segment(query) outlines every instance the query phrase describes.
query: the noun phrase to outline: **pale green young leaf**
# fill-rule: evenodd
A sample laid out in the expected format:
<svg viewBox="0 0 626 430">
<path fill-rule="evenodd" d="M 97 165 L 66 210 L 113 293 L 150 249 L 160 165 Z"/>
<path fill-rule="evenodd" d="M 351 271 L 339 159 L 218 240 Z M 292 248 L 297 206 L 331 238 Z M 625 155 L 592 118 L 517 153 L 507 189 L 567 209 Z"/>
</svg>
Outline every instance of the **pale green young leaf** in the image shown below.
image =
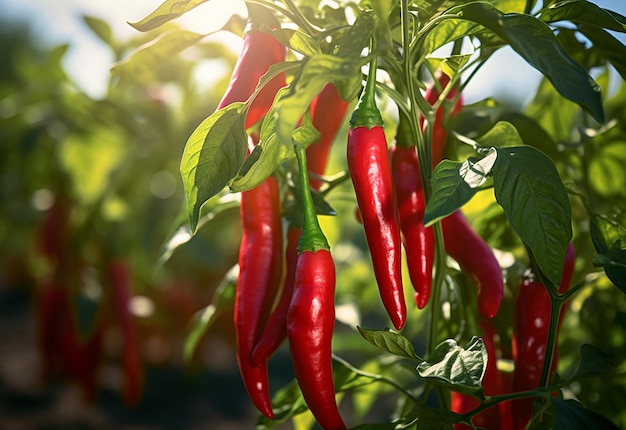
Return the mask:
<svg viewBox="0 0 626 430">
<path fill-rule="evenodd" d="M 146 32 L 157 28 L 167 22 L 177 18 L 192 9 L 208 1 L 209 0 L 166 0 L 147 16 L 138 22 L 128 24 L 139 31 Z"/>
<path fill-rule="evenodd" d="M 196 129 L 189 138 L 183 152 L 180 169 L 187 199 L 187 208 L 192 233 L 196 231 L 200 209 L 205 202 L 224 188 L 231 179 L 237 174 L 244 160 L 247 149 L 247 135 L 244 129 L 244 118 L 243 111 L 245 104 L 237 102 L 217 111 L 202 122 Z"/>
</svg>

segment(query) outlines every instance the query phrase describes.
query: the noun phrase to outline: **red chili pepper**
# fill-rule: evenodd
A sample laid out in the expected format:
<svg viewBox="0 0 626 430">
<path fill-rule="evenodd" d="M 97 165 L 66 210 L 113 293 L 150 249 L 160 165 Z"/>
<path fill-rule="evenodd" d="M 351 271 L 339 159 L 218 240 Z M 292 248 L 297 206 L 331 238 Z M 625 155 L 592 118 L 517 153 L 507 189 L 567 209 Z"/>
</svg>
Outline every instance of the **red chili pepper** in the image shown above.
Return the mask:
<svg viewBox="0 0 626 430">
<path fill-rule="evenodd" d="M 293 294 L 287 316 L 287 331 L 295 376 L 304 398 L 312 413 L 324 430 L 337 430 L 346 429 L 336 404 L 332 366 L 332 339 L 335 318 L 334 297 L 336 276 L 334 264 L 327 241 L 319 225 L 309 186 L 305 149 L 296 147 L 301 182 L 304 217 L 304 228 L 299 244 Z"/>
<path fill-rule="evenodd" d="M 432 269 L 434 257 L 434 233 L 432 227 L 425 228 L 423 221 L 425 206 L 425 200 L 419 164 L 415 147 L 410 145 L 411 141 L 403 127 L 405 123 L 401 116 L 397 134 L 396 143 L 392 149 L 392 169 L 399 214 L 403 245 L 405 250 L 409 275 L 415 292 L 414 296 L 417 307 L 421 309 L 425 307 L 429 299 L 432 281 Z"/>
<path fill-rule="evenodd" d="M 503 297 L 504 283 L 502 271 L 492 249 L 470 226 L 460 210 L 458 210 L 441 220 L 444 240 L 445 250 L 459 265 L 463 271 L 474 279 L 477 289 L 478 312 L 485 317 L 492 318 L 497 314 Z"/>
<path fill-rule="evenodd" d="M 442 104 L 437 111 L 432 129 L 432 164 L 433 168 L 441 161 L 448 135 L 448 133 L 444 127 L 443 123 L 445 116 L 445 112 Z M 447 86 L 450 81 L 450 77 L 439 70 L 435 77 L 438 81 L 439 87 L 435 84 L 428 88 L 425 94 L 425 99 L 431 106 L 435 104 L 441 95 L 440 87 L 442 91 Z M 450 113 L 451 114 L 458 112 L 461 108 L 463 103 L 461 95 L 459 96 Z M 446 100 L 453 100 L 457 93 L 456 88 L 449 91 Z M 423 118 L 420 118 L 420 123 L 423 124 Z"/>
<path fill-rule="evenodd" d="M 401 271 L 401 238 L 397 204 L 394 194 L 394 187 L 386 139 L 382 126 L 383 122 L 375 102 L 375 61 L 373 61 L 365 90 L 357 108 L 351 117 L 347 146 L 347 162 L 361 215 L 364 229 L 372 260 L 374 271 L 382 301 L 396 329 L 402 328 L 406 319 L 406 304 L 404 298 Z"/>
<path fill-rule="evenodd" d="M 240 211 L 243 234 L 239 255 L 240 274 L 237 282 L 234 319 L 237 347 L 237 359 L 243 382 L 252 401 L 259 411 L 269 418 L 273 417 L 269 393 L 267 359 L 255 366 L 251 357 L 253 349 L 259 340 L 268 318 L 281 281 L 283 260 L 282 253 L 282 232 L 279 189 L 276 179 L 271 176 L 255 188 L 242 193 Z"/>
<path fill-rule="evenodd" d="M 234 102 L 245 102 L 253 93 L 260 79 L 269 69 L 273 65 L 285 61 L 286 49 L 275 37 L 259 30 L 259 25 L 251 21 L 243 38 L 243 47 L 236 62 L 227 90 L 218 105 L 218 110 Z M 285 76 L 281 73 L 270 80 L 257 95 L 249 108 L 245 122 L 245 129 L 249 128 L 265 116 L 271 105 L 278 90 L 286 85 Z M 277 27 L 279 22 L 264 22 L 271 27 Z"/>
<path fill-rule="evenodd" d="M 140 347 L 137 331 L 130 308 L 131 290 L 131 274 L 129 265 L 125 260 L 119 259 L 112 259 L 108 265 L 108 275 L 112 288 L 113 297 L 121 327 L 123 339 L 122 356 L 122 367 L 124 371 L 124 385 L 123 394 L 124 402 L 129 406 L 136 406 L 140 403 L 142 395 L 144 378 Z"/>
<path fill-rule="evenodd" d="M 319 140 L 313 143 L 307 147 L 308 171 L 323 176 L 326 166 L 330 149 L 335 138 L 337 132 L 343 121 L 346 109 L 349 103 L 342 100 L 336 88 L 332 83 L 328 83 L 311 104 L 311 117 L 313 124 L 320 134 Z M 302 232 L 300 228 L 289 226 L 287 234 L 287 244 L 285 253 L 286 267 L 286 275 L 282 293 L 278 304 L 272 313 L 263 333 L 252 354 L 252 362 L 256 365 L 273 354 L 286 338 L 286 317 L 293 290 L 297 257 L 297 245 Z M 312 178 L 309 182 L 314 189 L 318 189 L 323 185 L 322 181 Z"/>
<path fill-rule="evenodd" d="M 311 105 L 311 119 L 313 126 L 320 132 L 320 137 L 318 141 L 313 143 L 307 147 L 308 171 L 318 175 L 323 175 L 325 171 L 331 146 L 342 123 L 349 103 L 342 100 L 336 88 L 332 83 L 328 83 L 320 93 L 313 101 Z M 323 185 L 323 182 L 313 178 L 310 181 L 312 187 L 317 190 Z"/>
<path fill-rule="evenodd" d="M 530 271 L 518 290 L 515 302 L 515 311 L 513 337 L 513 355 L 515 362 L 515 369 L 513 377 L 513 392 L 537 389 L 539 386 L 543 367 L 545 360 L 551 314 L 551 300 L 545 285 L 536 279 Z M 533 398 L 526 398 L 513 401 L 512 405 L 514 418 L 515 429 L 524 429 L 532 417 Z M 568 290 L 572 279 L 575 259 L 575 252 L 574 247 L 571 242 L 567 247 L 562 277 L 558 291 L 562 293 Z M 557 361 L 556 349 L 552 363 L 551 372 L 556 371 Z M 559 327 L 563 316 L 562 313 L 559 317 Z"/>
<path fill-rule="evenodd" d="M 42 379 L 47 380 L 54 376 L 59 369 L 61 362 L 61 350 L 59 347 L 63 338 L 61 317 L 69 311 L 67 304 L 67 291 L 52 280 L 48 280 L 43 282 L 38 286 L 36 294 L 37 294 L 36 312 L 37 320 L 37 334 L 38 344 L 41 360 L 41 373 Z"/>
<path fill-rule="evenodd" d="M 286 318 L 293 293 L 298 253 L 297 252 L 298 244 L 303 229 L 291 226 L 287 230 L 287 243 L 285 252 L 286 274 L 282 292 L 278 303 L 271 315 L 260 339 L 253 350 L 251 358 L 253 366 L 259 365 L 270 358 L 287 337 Z"/>
</svg>

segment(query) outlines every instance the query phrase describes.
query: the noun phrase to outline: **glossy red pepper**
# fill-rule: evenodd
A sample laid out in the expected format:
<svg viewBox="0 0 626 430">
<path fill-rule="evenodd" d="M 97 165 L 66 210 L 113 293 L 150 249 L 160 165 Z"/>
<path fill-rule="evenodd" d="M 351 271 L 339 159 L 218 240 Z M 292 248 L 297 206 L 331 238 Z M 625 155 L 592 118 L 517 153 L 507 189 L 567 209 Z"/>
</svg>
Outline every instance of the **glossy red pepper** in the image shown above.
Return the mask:
<svg viewBox="0 0 626 430">
<path fill-rule="evenodd" d="M 279 189 L 276 179 L 270 176 L 257 187 L 241 194 L 240 212 L 243 235 L 239 255 L 239 266 L 240 270 L 236 290 L 234 320 L 236 337 L 238 366 L 246 389 L 252 401 L 259 411 L 269 418 L 273 417 L 269 393 L 267 359 L 255 366 L 252 362 L 252 352 L 260 337 L 269 317 L 273 303 L 281 282 L 283 259 L 282 231 Z"/>
<path fill-rule="evenodd" d="M 515 363 L 515 369 L 513 377 L 513 392 L 524 391 L 539 388 L 543 366 L 545 361 L 551 314 L 551 300 L 545 285 L 536 279 L 532 273 L 528 271 L 528 275 L 523 281 L 517 293 L 515 301 L 515 311 L 513 333 L 513 356 Z M 524 429 L 532 417 L 533 397 L 512 401 L 515 429 Z M 574 270 L 575 256 L 574 246 L 571 242 L 567 247 L 562 277 L 559 287 L 559 292 L 563 293 L 569 289 Z M 557 365 L 556 349 L 552 362 L 551 372 L 555 372 Z M 563 315 L 559 315 L 559 326 Z"/>
<path fill-rule="evenodd" d="M 448 137 L 448 133 L 443 124 L 446 114 L 442 104 L 435 114 L 435 118 L 432 130 L 432 150 L 431 155 L 433 168 L 442 160 L 446 142 Z M 441 95 L 441 91 L 447 86 L 450 81 L 450 77 L 439 70 L 435 76 L 440 86 L 434 84 L 428 88 L 425 94 L 425 99 L 431 106 L 435 104 Z M 462 107 L 463 102 L 460 94 L 455 104 L 449 114 L 453 114 L 459 111 Z M 452 100 L 456 97 L 457 93 L 456 89 L 451 89 L 448 94 L 446 100 Z M 423 123 L 423 118 L 419 118 L 422 125 Z"/>
<path fill-rule="evenodd" d="M 111 284 L 113 297 L 122 332 L 122 365 L 124 373 L 124 383 L 123 394 L 124 402 L 129 406 L 136 406 L 140 403 L 142 395 L 144 378 L 141 352 L 137 330 L 130 307 L 132 287 L 131 272 L 128 263 L 124 260 L 117 258 L 108 263 L 108 276 Z"/>
<path fill-rule="evenodd" d="M 260 79 L 269 69 L 273 65 L 285 61 L 286 49 L 275 37 L 259 30 L 259 23 L 251 22 L 243 37 L 243 46 L 235 65 L 226 91 L 218 105 L 218 110 L 235 102 L 245 102 L 253 93 Z M 285 76 L 281 73 L 270 80 L 256 96 L 248 111 L 245 122 L 246 129 L 258 122 L 267 112 L 271 106 L 278 90 L 286 85 Z M 263 23 L 271 27 L 278 27 L 277 21 Z"/>
<path fill-rule="evenodd" d="M 349 102 L 343 101 L 340 96 L 336 88 L 332 83 L 328 83 L 314 100 L 311 105 L 311 119 L 313 126 L 317 129 L 320 134 L 319 140 L 313 143 L 307 147 L 308 171 L 317 175 L 323 175 L 326 168 L 330 150 L 337 133 L 343 122 Z M 318 191 L 323 182 L 315 178 L 310 178 L 311 186 Z"/>
<path fill-rule="evenodd" d="M 286 318 L 293 293 L 298 253 L 297 252 L 298 245 L 302 232 L 301 228 L 290 226 L 287 232 L 287 243 L 285 253 L 286 273 L 282 292 L 278 303 L 272 313 L 269 319 L 261 337 L 252 352 L 251 358 L 253 366 L 259 365 L 270 358 L 273 353 L 277 350 L 287 337 Z"/>
<path fill-rule="evenodd" d="M 349 103 L 342 100 L 336 88 L 332 83 L 328 83 L 311 104 L 311 121 L 320 134 L 319 140 L 306 148 L 308 171 L 318 175 L 323 175 L 325 171 L 331 146 L 342 123 Z M 302 232 L 301 228 L 290 226 L 287 232 L 287 244 L 285 252 L 286 274 L 282 292 L 278 303 L 271 316 L 259 341 L 252 354 L 252 362 L 257 365 L 264 359 L 271 356 L 286 338 L 286 317 L 293 290 L 297 257 L 297 245 Z M 310 185 L 317 190 L 325 183 L 315 178 L 310 178 Z"/>
<path fill-rule="evenodd" d="M 415 292 L 414 296 L 417 307 L 421 309 L 425 307 L 429 300 L 432 281 L 432 269 L 434 257 L 434 232 L 431 226 L 427 228 L 423 224 L 425 205 L 425 200 L 419 164 L 415 147 L 410 145 L 411 141 L 402 125 L 406 124 L 401 117 L 396 142 L 392 149 L 392 169 L 395 188 L 395 194 L 399 210 L 399 216 L 402 235 L 402 241 L 406 254 L 406 258 L 409 275 Z"/>
<path fill-rule="evenodd" d="M 477 291 L 478 311 L 483 317 L 492 318 L 497 314 L 503 297 L 504 287 L 504 282 L 501 268 L 491 248 L 471 227 L 460 210 L 458 210 L 441 220 L 445 249 L 448 254 L 458 263 L 462 270 L 476 282 Z"/>
<path fill-rule="evenodd" d="M 395 327 L 399 329 L 403 327 L 406 319 L 406 305 L 403 292 L 401 269 L 401 244 L 400 225 L 389 156 L 386 139 L 382 126 L 382 119 L 375 103 L 375 64 L 370 66 L 370 73 L 365 90 L 357 108 L 351 117 L 347 146 L 347 162 L 361 215 L 366 238 L 371 255 L 374 271 L 382 301 Z"/>
<path fill-rule="evenodd" d="M 297 146 L 296 151 L 300 173 L 304 219 L 304 228 L 298 247 L 298 256 L 294 284 L 294 289 L 286 320 L 287 331 L 295 376 L 306 403 L 322 428 L 326 430 L 339 430 L 347 429 L 337 408 L 332 369 L 332 340 L 335 318 L 334 298 L 336 277 L 334 264 L 327 241 L 319 225 L 309 186 L 305 150 Z"/>
</svg>

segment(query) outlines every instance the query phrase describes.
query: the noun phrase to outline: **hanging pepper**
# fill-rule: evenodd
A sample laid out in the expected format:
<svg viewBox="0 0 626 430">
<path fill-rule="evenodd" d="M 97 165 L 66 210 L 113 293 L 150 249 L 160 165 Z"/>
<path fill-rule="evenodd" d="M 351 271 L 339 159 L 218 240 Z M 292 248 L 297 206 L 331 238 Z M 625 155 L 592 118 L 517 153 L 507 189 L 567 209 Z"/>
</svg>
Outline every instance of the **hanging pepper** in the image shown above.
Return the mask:
<svg viewBox="0 0 626 430">
<path fill-rule="evenodd" d="M 358 106 L 351 117 L 347 146 L 347 162 L 361 215 L 366 238 L 370 251 L 375 275 L 383 303 L 395 327 L 400 330 L 406 321 L 406 304 L 404 298 L 401 273 L 401 241 L 397 202 L 394 196 L 394 187 L 386 139 L 383 130 L 383 122 L 375 101 L 376 69 L 376 59 L 371 62 L 367 84 Z"/>
<path fill-rule="evenodd" d="M 400 225 L 402 234 L 402 241 L 406 254 L 407 265 L 410 278 L 415 291 L 414 296 L 417 307 L 421 309 L 425 307 L 429 299 L 432 281 L 432 269 L 434 257 L 434 233 L 432 227 L 425 228 L 423 221 L 425 208 L 425 200 L 417 154 L 410 135 L 410 130 L 406 130 L 408 120 L 401 114 L 395 144 L 392 149 L 392 169 L 395 188 L 395 194 L 399 210 Z"/>
<path fill-rule="evenodd" d="M 513 391 L 524 391 L 539 388 L 543 366 L 545 361 L 551 315 L 551 299 L 545 285 L 536 279 L 530 270 L 518 290 L 515 302 L 515 311 L 513 333 L 513 356 L 515 363 L 515 369 L 513 377 Z M 524 429 L 532 417 L 533 398 L 514 400 L 512 404 L 515 425 L 514 429 Z M 571 242 L 567 247 L 562 277 L 559 287 L 559 292 L 564 294 L 569 288 L 574 271 L 575 253 L 574 247 Z M 556 371 L 557 361 L 556 349 L 552 362 L 551 372 Z M 559 327 L 563 315 L 562 313 L 559 317 Z"/>
<path fill-rule="evenodd" d="M 303 232 L 298 245 L 298 254 L 293 293 L 286 320 L 287 331 L 295 376 L 306 403 L 323 429 L 328 430 L 346 429 L 336 404 L 332 366 L 332 339 L 335 318 L 334 297 L 336 276 L 334 264 L 328 243 L 319 225 L 309 185 L 305 150 L 297 145 L 296 152 L 300 174 L 304 220 Z"/>
<path fill-rule="evenodd" d="M 432 130 L 432 143 L 431 156 L 433 168 L 442 160 L 446 142 L 448 137 L 448 133 L 443 124 L 446 114 L 442 104 L 436 112 Z M 426 90 L 425 97 L 426 101 L 432 106 L 436 103 L 440 96 L 442 90 L 450 83 L 450 77 L 441 71 L 438 71 L 435 76 L 438 82 L 439 86 L 435 83 Z M 450 113 L 451 114 L 458 112 L 462 107 L 463 102 L 460 94 Z M 446 100 L 452 100 L 456 97 L 457 93 L 456 89 L 451 89 L 448 94 Z M 422 125 L 423 125 L 423 118 L 419 118 Z"/>
<path fill-rule="evenodd" d="M 328 83 L 311 104 L 311 122 L 320 134 L 319 140 L 308 146 L 306 150 L 308 162 L 308 171 L 318 175 L 323 175 L 325 170 L 331 146 L 342 123 L 348 103 L 342 100 L 336 88 L 332 83 Z M 286 332 L 285 321 L 293 290 L 297 257 L 297 245 L 302 232 L 300 227 L 290 224 L 287 233 L 287 244 L 285 252 L 286 274 L 282 292 L 278 303 L 271 316 L 259 341 L 252 354 L 252 364 L 257 364 L 274 353 L 286 338 Z M 323 182 L 314 178 L 309 181 L 313 189 L 319 190 Z"/>
<path fill-rule="evenodd" d="M 464 272 L 473 278 L 476 283 L 477 292 L 478 310 L 481 315 L 488 318 L 494 317 L 497 313 L 503 298 L 504 284 L 501 268 L 491 248 L 470 226 L 459 209 L 441 220 L 445 250 L 459 265 Z"/>
<path fill-rule="evenodd" d="M 262 335 L 252 352 L 251 359 L 253 366 L 259 365 L 270 358 L 275 351 L 279 348 L 287 336 L 286 322 L 287 314 L 293 293 L 297 260 L 297 251 L 298 245 L 302 232 L 301 228 L 290 225 L 287 231 L 287 241 L 285 253 L 286 273 L 282 292 L 278 303 L 272 313 L 266 325 Z"/>
<path fill-rule="evenodd" d="M 110 261 L 107 268 L 110 285 L 111 284 L 113 297 L 121 327 L 123 341 L 122 352 L 122 365 L 124 373 L 124 386 L 123 395 L 125 403 L 129 406 L 137 406 L 141 400 L 143 385 L 143 371 L 139 341 L 130 308 L 131 290 L 131 275 L 128 263 L 124 260 L 117 258 Z"/>
<path fill-rule="evenodd" d="M 243 46 L 234 67 L 227 90 L 218 105 L 218 110 L 235 102 L 245 102 L 253 93 L 260 79 L 269 69 L 273 65 L 285 61 L 286 55 L 286 48 L 275 38 L 271 35 L 260 31 L 260 25 L 264 24 L 272 28 L 276 28 L 280 25 L 273 15 L 266 13 L 258 12 L 264 8 L 257 5 L 249 5 L 250 20 L 243 37 Z M 259 121 L 268 111 L 278 90 L 286 85 L 284 73 L 280 73 L 273 78 L 262 88 L 253 101 L 248 110 L 244 126 L 247 129 Z"/>
<path fill-rule="evenodd" d="M 240 212 L 243 235 L 239 253 L 239 264 L 240 270 L 236 290 L 234 319 L 236 336 L 238 365 L 246 389 L 252 401 L 259 411 L 269 418 L 273 417 L 269 393 L 267 359 L 255 365 L 251 358 L 253 349 L 259 340 L 268 318 L 281 281 L 283 260 L 282 255 L 282 232 L 279 189 L 276 179 L 270 176 L 258 186 L 241 194 Z"/>
<path fill-rule="evenodd" d="M 343 101 L 340 96 L 336 88 L 332 83 L 328 83 L 314 100 L 311 105 L 311 119 L 313 126 L 317 129 L 320 134 L 319 140 L 306 147 L 309 172 L 319 175 L 323 175 L 325 171 L 331 147 L 338 131 L 342 124 L 349 102 Z M 313 177 L 310 181 L 312 187 L 318 191 L 323 183 Z"/>
</svg>

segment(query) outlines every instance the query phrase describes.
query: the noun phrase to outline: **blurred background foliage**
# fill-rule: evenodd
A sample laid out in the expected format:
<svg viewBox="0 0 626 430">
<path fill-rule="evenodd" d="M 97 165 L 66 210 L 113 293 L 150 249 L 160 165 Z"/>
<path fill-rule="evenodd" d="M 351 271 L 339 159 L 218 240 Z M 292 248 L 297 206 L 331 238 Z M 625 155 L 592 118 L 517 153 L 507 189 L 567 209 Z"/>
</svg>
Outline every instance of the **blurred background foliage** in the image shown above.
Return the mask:
<svg viewBox="0 0 626 430">
<path fill-rule="evenodd" d="M 68 45 L 51 47 L 34 40 L 26 24 L 5 22 L 0 24 L 0 198 L 0 305 L 2 325 L 0 417 L 16 425 L 29 422 L 32 428 L 138 428 L 251 428 L 257 417 L 247 399 L 236 368 L 231 313 L 225 308 L 186 363 L 183 359 L 183 346 L 192 320 L 210 304 L 215 291 L 237 260 L 240 231 L 236 196 L 224 197 L 206 210 L 203 224 L 194 238 L 184 237 L 183 189 L 178 169 L 183 146 L 196 125 L 213 111 L 226 86 L 237 54 L 209 39 L 182 54 L 174 51 L 113 70 L 105 96 L 95 99 L 82 92 L 64 72 L 63 61 Z M 501 119 L 515 124 L 525 143 L 538 147 L 553 159 L 572 197 L 577 262 L 575 282 L 587 282 L 587 287 L 570 303 L 559 341 L 560 374 L 571 375 L 578 365 L 580 344 L 589 343 L 603 350 L 616 366 L 600 376 L 579 381 L 570 391 L 581 403 L 626 427 L 626 298 L 593 263 L 596 254 L 589 235 L 589 210 L 623 226 L 626 191 L 626 85 L 608 91 L 617 71 L 585 54 L 585 47 L 571 42 L 567 48 L 589 69 L 593 69 L 606 94 L 607 125 L 584 124 L 578 107 L 562 98 L 543 80 L 534 99 L 521 111 L 507 100 L 484 100 L 468 106 L 447 126 L 461 133 L 475 129 L 474 139 Z M 337 264 L 337 333 L 334 340 L 336 354 L 364 370 L 392 375 L 408 387 L 420 386 L 413 370 L 391 359 L 380 361 L 379 352 L 360 337 L 354 327 L 383 328 L 387 323 L 374 282 L 362 228 L 354 219 L 355 200 L 347 181 L 326 197 L 338 215 L 321 219 Z M 73 413 L 57 413 L 79 381 L 62 371 L 45 375 L 37 322 L 46 282 L 55 265 L 42 249 L 42 237 L 53 237 L 57 252 L 75 273 L 63 279 L 62 288 L 69 292 L 75 332 L 80 342 L 87 342 L 99 321 L 104 321 L 102 352 L 98 359 L 97 390 L 88 406 L 74 397 Z M 511 327 L 514 292 L 529 261 L 490 192 L 479 193 L 464 209 L 476 230 L 496 249 L 506 270 L 507 286 L 500 327 Z M 146 374 L 142 401 L 131 409 L 123 401 L 122 342 L 105 265 L 114 260 L 124 260 L 131 271 L 131 308 L 138 335 L 139 352 Z M 462 341 L 474 334 L 469 311 L 472 284 L 460 274 L 451 280 L 445 334 Z M 384 385 L 356 390 L 343 405 L 365 420 L 384 420 L 397 408 Z M 94 17 L 84 17 L 85 24 L 109 47 L 116 61 L 125 61 L 133 50 L 154 38 L 153 33 L 140 34 L 126 41 L 116 40 L 106 23 Z M 211 88 L 199 89 L 192 74 L 204 58 L 218 58 L 225 63 L 224 73 Z M 274 392 L 292 379 L 288 351 L 282 347 L 270 363 L 271 385 Z M 426 325 L 425 313 L 412 308 L 404 334 L 415 341 L 416 353 L 423 354 Z M 329 173 L 345 170 L 344 146 L 340 143 L 334 146 Z M 448 158 L 463 159 L 466 150 L 461 142 L 452 138 L 448 146 Z M 506 357 L 511 332 L 501 332 Z M 183 232 L 180 243 L 172 240 L 176 231 Z M 407 303 L 412 303 L 412 293 L 407 286 Z M 10 372 L 21 369 L 23 378 Z"/>
</svg>

